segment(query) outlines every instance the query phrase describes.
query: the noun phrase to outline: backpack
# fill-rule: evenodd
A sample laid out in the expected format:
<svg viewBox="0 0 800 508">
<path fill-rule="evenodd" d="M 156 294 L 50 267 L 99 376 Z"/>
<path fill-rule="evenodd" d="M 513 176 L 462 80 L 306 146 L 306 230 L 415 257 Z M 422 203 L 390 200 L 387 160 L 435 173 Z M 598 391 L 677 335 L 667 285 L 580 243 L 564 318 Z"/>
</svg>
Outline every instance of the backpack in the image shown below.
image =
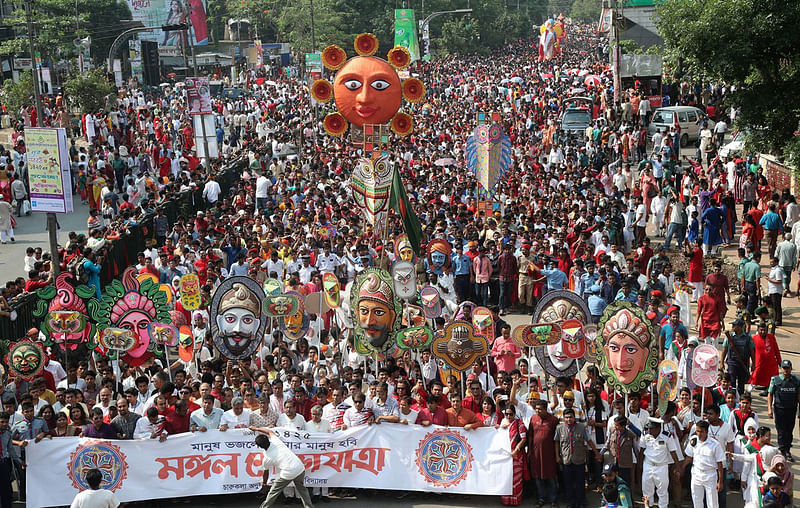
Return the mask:
<svg viewBox="0 0 800 508">
<path fill-rule="evenodd" d="M 86 260 L 86 258 L 82 256 L 76 256 L 73 260 L 69 262 L 67 268 L 72 274 L 77 285 L 87 285 L 89 281 L 89 276 L 85 269 L 84 263 Z"/>
</svg>

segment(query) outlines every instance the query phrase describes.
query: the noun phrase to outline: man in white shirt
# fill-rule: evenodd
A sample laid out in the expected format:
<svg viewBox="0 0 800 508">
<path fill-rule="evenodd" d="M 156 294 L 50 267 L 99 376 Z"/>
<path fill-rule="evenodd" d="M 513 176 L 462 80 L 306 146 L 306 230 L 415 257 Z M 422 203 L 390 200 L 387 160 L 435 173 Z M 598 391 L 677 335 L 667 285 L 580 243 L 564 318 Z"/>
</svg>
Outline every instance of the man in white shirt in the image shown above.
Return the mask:
<svg viewBox="0 0 800 508">
<path fill-rule="evenodd" d="M 691 493 L 694 508 L 704 508 L 704 502 L 708 508 L 718 508 L 718 491 L 722 490 L 724 481 L 723 464 L 725 460 L 724 448 L 714 439 L 709 439 L 709 423 L 703 419 L 695 423 L 696 436 L 689 438 L 685 451 L 686 457 L 683 465 L 684 469 L 689 463 L 693 464 L 691 483 Z"/>
<path fill-rule="evenodd" d="M 296 403 L 294 399 L 289 399 L 284 402 L 284 412 L 279 415 L 276 425 L 278 427 L 287 427 L 299 430 L 305 429 L 306 422 L 304 417 L 296 412 Z"/>
<path fill-rule="evenodd" d="M 353 407 L 348 408 L 345 412 L 343 418 L 343 429 L 365 425 L 374 423 L 374 417 L 370 409 L 365 408 L 365 402 L 366 398 L 363 393 L 358 393 L 352 396 L 353 403 Z"/>
<path fill-rule="evenodd" d="M 256 211 L 265 210 L 266 208 L 268 198 L 269 190 L 272 184 L 271 180 L 264 174 L 260 174 L 256 180 Z"/>
<path fill-rule="evenodd" d="M 277 279 L 282 282 L 285 278 L 286 272 L 286 268 L 284 262 L 278 258 L 278 251 L 273 249 L 271 253 L 270 259 L 266 260 L 261 266 L 262 268 L 266 269 L 267 276 L 270 277 L 273 272 L 277 274 Z"/>
<path fill-rule="evenodd" d="M 162 442 L 166 440 L 167 433 L 164 427 L 165 422 L 163 417 L 159 416 L 158 409 L 154 407 L 150 407 L 146 412 L 144 417 L 137 420 L 133 436 L 134 439 L 158 439 Z"/>
<path fill-rule="evenodd" d="M 343 389 L 339 387 L 334 389 L 332 392 L 333 401 L 323 407 L 322 418 L 329 422 L 332 430 L 333 431 L 339 430 L 343 424 L 343 418 L 344 412 L 351 406 L 344 403 L 344 393 Z"/>
<path fill-rule="evenodd" d="M 71 503 L 70 508 L 117 508 L 120 504 L 120 502 L 114 493 L 104 489 L 100 489 L 100 485 L 102 480 L 102 474 L 99 469 L 93 468 L 86 472 L 85 479 L 90 488 L 77 494 Z"/>
<path fill-rule="evenodd" d="M 232 409 L 224 412 L 220 422 L 219 430 L 224 431 L 230 428 L 248 428 L 250 417 L 250 409 L 244 409 L 244 399 L 241 397 L 235 397 L 232 401 Z"/>
<path fill-rule="evenodd" d="M 265 450 L 261 453 L 264 470 L 264 479 L 266 480 L 269 469 L 274 467 L 279 471 L 266 498 L 260 507 L 269 508 L 276 504 L 278 497 L 289 484 L 293 483 L 302 502 L 304 508 L 313 508 L 308 490 L 304 484 L 305 471 L 303 463 L 270 429 L 251 426 L 249 430 L 262 433 L 255 438 L 256 445 Z"/>
<path fill-rule="evenodd" d="M 644 204 L 642 196 L 636 196 L 635 201 L 636 206 L 634 223 L 635 229 L 635 240 L 636 246 L 641 246 L 646 235 L 647 208 L 645 204 Z"/>
<path fill-rule="evenodd" d="M 650 499 L 655 499 L 654 493 L 658 493 L 658 508 L 667 508 L 669 503 L 669 464 L 680 462 L 677 453 L 678 449 L 674 441 L 662 433 L 660 420 L 650 419 L 646 425 L 646 432 L 640 437 L 639 446 L 642 451 L 644 459 L 643 463 L 642 486 L 643 494 Z"/>
<path fill-rule="evenodd" d="M 203 191 L 203 197 L 209 204 L 213 206 L 217 201 L 221 192 L 221 188 L 218 182 L 216 182 L 214 175 L 211 175 L 205 185 Z"/>
</svg>

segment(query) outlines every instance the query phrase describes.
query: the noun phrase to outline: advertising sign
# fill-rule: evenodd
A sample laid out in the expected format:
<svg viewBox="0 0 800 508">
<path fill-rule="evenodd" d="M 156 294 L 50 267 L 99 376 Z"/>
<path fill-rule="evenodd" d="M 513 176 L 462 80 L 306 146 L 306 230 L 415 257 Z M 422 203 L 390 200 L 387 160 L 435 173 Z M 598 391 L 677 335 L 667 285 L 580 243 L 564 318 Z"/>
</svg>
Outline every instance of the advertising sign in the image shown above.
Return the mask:
<svg viewBox="0 0 800 508">
<path fill-rule="evenodd" d="M 314 82 L 312 81 L 322 78 L 323 66 L 321 60 L 321 52 L 316 52 L 312 53 L 305 53 L 305 71 L 310 78 L 310 81 Z"/>
<path fill-rule="evenodd" d="M 420 59 L 418 34 L 416 27 L 415 13 L 413 9 L 395 9 L 395 32 L 394 45 L 406 47 L 409 51 L 411 55 L 411 63 Z"/>
<path fill-rule="evenodd" d="M 188 33 L 192 44 L 196 46 L 207 45 L 209 39 L 207 23 L 207 9 L 205 0 L 189 0 L 185 2 L 178 0 L 126 0 L 134 21 L 141 21 L 144 26 L 158 26 L 183 23 L 185 19 L 190 23 L 191 29 Z M 180 31 L 166 32 L 159 29 L 139 34 L 139 39 L 159 42 L 159 54 L 178 54 L 181 46 L 181 38 L 188 32 Z"/>
<path fill-rule="evenodd" d="M 191 77 L 185 79 L 185 88 L 190 115 L 207 114 L 212 114 L 212 107 L 210 90 L 208 77 Z"/>
<path fill-rule="evenodd" d="M 27 150 L 29 187 L 30 191 L 31 208 L 33 212 L 71 213 L 73 209 L 72 192 L 67 135 L 66 130 L 62 128 L 33 128 L 27 127 L 25 131 L 25 142 Z"/>
<path fill-rule="evenodd" d="M 86 489 L 85 473 L 88 468 L 99 468 L 104 473 L 101 488 L 113 491 L 121 502 L 258 491 L 264 470 L 262 450 L 254 444 L 254 432 L 244 429 L 231 429 L 224 432 L 216 430 L 170 436 L 164 442 L 154 439 L 108 440 L 68 437 L 31 442 L 26 450 L 28 467 L 27 496 L 28 507 L 67 506 L 78 492 Z M 306 471 L 304 481 L 307 486 L 358 488 L 488 495 L 509 495 L 512 489 L 512 462 L 508 431 L 489 428 L 470 430 L 433 426 L 383 424 L 359 426 L 329 434 L 304 432 L 286 428 L 273 429 L 279 439 L 302 460 Z M 270 469 L 269 482 L 277 477 L 277 471 Z"/>
</svg>

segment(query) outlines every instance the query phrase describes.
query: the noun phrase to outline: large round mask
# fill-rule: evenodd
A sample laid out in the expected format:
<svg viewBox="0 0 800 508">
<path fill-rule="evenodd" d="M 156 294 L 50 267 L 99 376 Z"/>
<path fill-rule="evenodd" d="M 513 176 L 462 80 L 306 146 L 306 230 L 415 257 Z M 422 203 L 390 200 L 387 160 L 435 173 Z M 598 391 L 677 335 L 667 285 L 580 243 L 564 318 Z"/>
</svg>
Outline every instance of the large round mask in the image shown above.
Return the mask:
<svg viewBox="0 0 800 508">
<path fill-rule="evenodd" d="M 211 322 L 211 332 L 215 345 L 223 356 L 229 359 L 245 359 L 251 356 L 262 339 L 267 320 L 262 317 L 262 307 L 265 296 L 263 290 L 256 281 L 245 276 L 228 277 L 216 290 L 212 299 L 210 307 L 210 315 L 214 317 Z"/>
<path fill-rule="evenodd" d="M 399 110 L 402 100 L 402 90 L 398 74 L 386 61 L 379 58 L 358 56 L 350 59 L 337 73 L 333 85 L 334 93 L 337 109 L 349 122 L 360 127 L 366 124 L 383 124 L 389 121 Z"/>
<path fill-rule="evenodd" d="M 6 361 L 10 373 L 19 378 L 25 380 L 29 380 L 33 379 L 40 374 L 44 367 L 45 359 L 45 354 L 41 346 L 27 339 L 24 339 L 11 345 L 6 357 Z"/>
</svg>

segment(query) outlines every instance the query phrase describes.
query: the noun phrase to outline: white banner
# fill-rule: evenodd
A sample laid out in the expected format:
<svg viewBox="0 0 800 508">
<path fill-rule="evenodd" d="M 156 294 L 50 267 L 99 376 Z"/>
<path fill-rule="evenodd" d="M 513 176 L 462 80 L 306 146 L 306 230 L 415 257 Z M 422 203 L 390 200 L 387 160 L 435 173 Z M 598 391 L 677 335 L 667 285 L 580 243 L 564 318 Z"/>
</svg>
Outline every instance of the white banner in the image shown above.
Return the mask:
<svg viewBox="0 0 800 508">
<path fill-rule="evenodd" d="M 69 505 L 76 493 L 85 489 L 85 470 L 97 467 L 104 475 L 102 487 L 114 491 L 121 502 L 255 491 L 259 489 L 263 471 L 260 449 L 254 445 L 254 433 L 241 429 L 171 436 L 163 443 L 156 440 L 108 441 L 79 438 L 47 439 L 27 447 L 27 508 Z M 306 467 L 305 484 L 311 486 L 407 490 L 487 495 L 509 495 L 512 489 L 512 464 L 508 431 L 487 428 L 465 431 L 459 428 L 428 427 L 383 424 L 353 428 L 332 434 L 305 433 L 287 429 L 275 429 L 279 436 L 303 461 Z M 270 479 L 275 478 L 275 471 L 270 471 Z"/>
</svg>

